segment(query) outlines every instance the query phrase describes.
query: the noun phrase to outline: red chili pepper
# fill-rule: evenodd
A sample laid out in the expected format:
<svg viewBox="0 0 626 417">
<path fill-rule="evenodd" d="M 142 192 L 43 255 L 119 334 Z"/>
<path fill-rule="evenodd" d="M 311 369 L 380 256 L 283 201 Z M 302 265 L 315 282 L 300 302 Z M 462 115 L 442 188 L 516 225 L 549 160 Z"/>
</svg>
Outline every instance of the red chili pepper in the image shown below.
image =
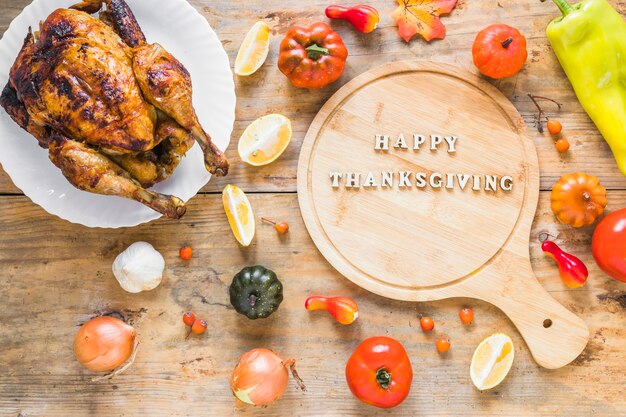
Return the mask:
<svg viewBox="0 0 626 417">
<path fill-rule="evenodd" d="M 555 260 L 559 268 L 560 275 L 565 285 L 571 288 L 578 288 L 584 285 L 588 276 L 588 270 L 584 263 L 579 258 L 564 251 L 555 243 L 551 241 L 546 241 L 542 243 L 542 250 L 550 257 Z"/>
<path fill-rule="evenodd" d="M 346 325 L 353 323 L 358 317 L 358 306 L 353 300 L 345 297 L 328 297 L 312 296 L 307 299 L 305 303 L 305 308 L 310 311 L 319 310 L 326 310 L 340 323 Z"/>
<path fill-rule="evenodd" d="M 346 20 L 352 24 L 358 32 L 369 33 L 375 30 L 380 20 L 378 11 L 374 7 L 367 5 L 358 5 L 350 8 L 342 6 L 332 5 L 326 8 L 326 17 L 333 19 L 339 19 Z"/>
</svg>

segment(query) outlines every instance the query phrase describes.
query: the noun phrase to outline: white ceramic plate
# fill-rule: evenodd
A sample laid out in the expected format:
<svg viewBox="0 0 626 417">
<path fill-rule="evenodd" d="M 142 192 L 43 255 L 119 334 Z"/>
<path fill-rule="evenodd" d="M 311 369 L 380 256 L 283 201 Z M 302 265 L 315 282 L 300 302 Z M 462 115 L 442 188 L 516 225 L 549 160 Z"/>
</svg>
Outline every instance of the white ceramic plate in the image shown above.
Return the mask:
<svg viewBox="0 0 626 417">
<path fill-rule="evenodd" d="M 223 150 L 228 146 L 234 122 L 236 101 L 233 78 L 228 58 L 217 36 L 203 16 L 185 0 L 160 0 L 157 6 L 153 0 L 127 0 L 146 35 L 149 42 L 158 42 L 180 60 L 191 73 L 194 87 L 194 105 L 203 126 L 218 147 Z M 69 221 L 91 227 L 114 228 L 133 226 L 159 218 L 160 214 L 134 201 L 112 196 L 102 196 L 85 192 L 74 188 L 48 159 L 48 152 L 38 146 L 37 141 L 19 127 L 0 107 L 0 162 L 17 187 L 34 202 L 50 213 Z M 29 26 L 35 28 L 55 9 L 72 5 L 79 0 L 34 0 L 12 23 L 0 41 L 0 90 L 6 84 L 10 68 L 20 49 Z M 177 196 L 185 201 L 189 201 L 211 178 L 204 166 L 202 153 L 197 143 L 188 153 L 170 179 L 154 187 L 156 191 Z"/>
</svg>

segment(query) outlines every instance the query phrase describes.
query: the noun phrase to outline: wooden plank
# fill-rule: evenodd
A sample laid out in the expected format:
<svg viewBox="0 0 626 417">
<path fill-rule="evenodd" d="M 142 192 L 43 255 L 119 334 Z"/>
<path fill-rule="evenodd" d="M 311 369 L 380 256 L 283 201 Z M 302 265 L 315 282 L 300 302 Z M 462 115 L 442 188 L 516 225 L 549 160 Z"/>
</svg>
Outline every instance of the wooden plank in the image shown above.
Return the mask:
<svg viewBox="0 0 626 417">
<path fill-rule="evenodd" d="M 417 304 L 388 300 L 363 291 L 335 272 L 314 247 L 302 223 L 295 195 L 250 195 L 257 219 L 262 216 L 289 221 L 292 230 L 281 239 L 270 225 L 259 225 L 254 244 L 248 249 L 239 248 L 231 235 L 218 196 L 199 196 L 192 200 L 188 216 L 182 221 L 159 221 L 133 229 L 117 230 L 89 230 L 54 218 L 21 196 L 2 197 L 0 253 L 2 308 L 0 312 L 0 407 L 4 416 L 44 416 L 198 415 L 281 416 L 390 416 L 353 400 L 342 375 L 347 358 L 362 339 L 374 335 L 390 335 L 402 341 L 410 354 L 415 373 L 412 393 L 407 401 L 392 413 L 396 416 L 523 416 L 610 416 L 626 414 L 623 390 L 626 302 L 625 286 L 599 272 L 589 252 L 591 227 L 577 230 L 557 224 L 549 208 L 549 194 L 543 191 L 534 224 L 530 246 L 534 269 L 542 285 L 558 300 L 585 320 L 591 330 L 591 340 L 583 355 L 572 364 L 556 371 L 543 370 L 533 361 L 522 339 L 505 316 L 492 306 L 466 299 Z M 135 366 L 112 382 L 90 383 L 91 375 L 74 361 L 71 342 L 78 326 L 97 311 L 120 310 L 133 317 L 143 342 Z M 228 376 L 241 353 L 259 346 L 273 348 L 282 355 L 295 357 L 309 391 L 300 394 L 291 382 L 283 400 L 267 408 L 237 407 L 228 387 Z M 285 287 L 285 301 L 274 316 L 264 321 L 250 321 L 236 314 L 229 305 L 227 288 L 233 275 L 244 265 L 263 264 L 277 272 Z M 141 295 L 124 294 L 109 271 L 115 255 L 136 240 L 147 240 L 164 254 L 168 266 L 165 282 L 155 291 Z M 474 348 L 483 338 L 500 330 L 513 336 L 517 356 L 507 381 L 491 392 L 480 393 L 471 386 L 468 367 Z M 542 254 L 536 237 L 544 231 L 557 237 L 558 243 L 585 261 L 591 270 L 587 286 L 570 291 L 561 282 L 555 264 Z M 353 326 L 340 326 L 322 312 L 310 313 L 302 308 L 305 297 L 317 293 L 346 295 L 357 299 L 362 315 Z M 180 315 L 189 308 L 210 321 L 207 335 L 186 340 Z M 446 357 L 438 356 L 433 345 L 436 335 L 449 334 L 453 348 Z M 476 324 L 463 328 L 458 319 L 458 309 L 468 304 L 476 311 Z M 418 313 L 430 314 L 437 322 L 434 333 L 426 336 L 418 326 Z M 187 263 L 177 259 L 177 248 L 186 243 L 193 245 L 196 257 Z M 626 206 L 626 191 L 609 192 L 610 210 Z"/>
<path fill-rule="evenodd" d="M 519 110 L 529 126 L 538 151 L 542 176 L 541 188 L 547 191 L 564 172 L 584 171 L 599 176 L 605 186 L 611 189 L 626 189 L 626 178 L 619 173 L 608 147 L 582 109 L 549 46 L 544 31 L 548 22 L 558 14 L 556 7 L 547 3 L 509 0 L 491 1 L 460 1 L 457 8 L 445 21 L 448 31 L 447 39 L 428 44 L 418 39 L 407 45 L 397 35 L 395 26 L 389 15 L 395 6 L 392 0 L 371 1 L 381 12 L 382 20 L 380 29 L 369 35 L 358 34 L 343 22 L 332 23 L 343 36 L 351 54 L 345 73 L 336 84 L 317 91 L 306 91 L 293 88 L 276 67 L 278 45 L 290 25 L 325 20 L 323 13 L 326 1 L 266 0 L 262 2 L 191 0 L 192 4 L 202 13 L 216 30 L 232 62 L 247 30 L 259 19 L 267 20 L 275 34 L 267 63 L 257 74 L 246 78 L 235 78 L 238 100 L 237 117 L 230 147 L 227 153 L 233 164 L 232 172 L 227 178 L 212 181 L 203 191 L 208 192 L 220 191 L 226 183 L 235 183 L 247 191 L 295 192 L 297 158 L 302 141 L 310 123 L 321 106 L 338 88 L 360 73 L 388 62 L 409 59 L 425 59 L 457 64 L 474 71 L 470 51 L 477 29 L 496 22 L 505 22 L 519 28 L 528 38 L 529 62 L 517 77 L 494 82 Z M 250 122 L 266 113 L 284 113 L 294 121 L 294 136 L 292 144 L 279 160 L 267 167 L 257 168 L 247 166 L 239 161 L 236 150 L 238 138 Z M 572 144 L 571 151 L 564 157 L 557 153 L 548 134 L 540 134 L 532 128 L 535 110 L 526 93 L 548 96 L 562 103 L 564 108 L 558 115 L 564 126 L 564 132 Z M 29 0 L 1 0 L 0 5 L 0 29 L 4 30 Z M 0 193 L 20 193 L 6 174 L 0 170 Z M 619 10 L 626 10 L 626 1 L 610 0 Z M 550 116 L 556 116 L 551 106 L 547 106 Z"/>
<path fill-rule="evenodd" d="M 134 229 L 114 231 L 84 229 L 53 218 L 23 197 L 1 197 L 0 290 L 4 295 L 0 319 L 0 414 L 12 416 L 169 415 L 347 416 L 386 415 L 352 400 L 343 379 L 343 367 L 352 349 L 366 336 L 387 333 L 403 341 L 410 353 L 416 373 L 412 396 L 393 415 L 465 415 L 486 416 L 513 415 L 577 416 L 626 414 L 622 390 L 625 302 L 624 286 L 599 273 L 588 252 L 592 229 L 574 230 L 556 224 L 549 208 L 547 193 L 543 192 L 533 231 L 531 250 L 536 274 L 553 296 L 584 318 L 591 330 L 592 340 L 583 355 L 570 366 L 557 371 L 543 371 L 532 360 L 522 340 L 504 315 L 489 305 L 462 299 L 435 303 L 411 304 L 386 300 L 360 290 L 334 272 L 313 247 L 302 224 L 294 195 L 251 195 L 257 214 L 289 220 L 293 228 L 286 240 L 280 242 L 271 227 L 259 227 L 256 245 L 247 250 L 239 249 L 230 235 L 217 196 L 199 196 L 192 201 L 189 215 L 181 222 L 160 221 Z M 277 45 L 290 24 L 318 21 L 327 2 L 286 0 L 233 1 L 191 0 L 217 31 L 232 61 L 247 29 L 258 19 L 265 18 L 277 33 L 267 65 L 253 77 L 237 80 L 237 119 L 229 154 L 235 165 L 232 176 L 212 183 L 204 191 L 215 192 L 231 181 L 250 191 L 294 192 L 297 157 L 302 139 L 316 112 L 337 88 L 361 72 L 390 61 L 415 58 L 439 60 L 472 68 L 469 50 L 477 28 L 500 21 L 519 27 L 529 38 L 529 64 L 517 77 L 495 83 L 513 102 L 531 128 L 534 110 L 525 94 L 529 92 L 549 96 L 565 104 L 559 117 L 573 146 L 569 158 L 558 157 L 548 136 L 532 131 L 541 164 L 542 188 L 548 190 L 561 173 L 582 170 L 598 175 L 608 189 L 626 188 L 606 145 L 580 107 L 549 48 L 543 32 L 548 20 L 557 14 L 555 7 L 537 2 L 460 0 L 458 9 L 446 20 L 448 39 L 427 45 L 419 39 L 408 45 L 399 41 L 389 15 L 395 3 L 391 0 L 370 1 L 383 12 L 381 29 L 368 37 L 354 33 L 343 23 L 336 23 L 352 53 L 345 76 L 335 85 L 316 92 L 293 90 L 275 67 Z M 110 383 L 91 384 L 89 375 L 74 362 L 70 346 L 77 326 L 97 309 L 125 309 L 135 316 L 144 342 L 137 362 L 129 373 Z M 239 354 L 257 345 L 271 347 L 300 361 L 300 372 L 310 388 L 306 394 L 297 393 L 292 383 L 283 401 L 266 409 L 236 408 L 226 380 Z M 237 316 L 228 306 L 226 288 L 233 274 L 245 264 L 263 263 L 277 271 L 285 283 L 287 299 L 276 315 L 265 322 L 250 322 Z M 261 169 L 242 166 L 235 156 L 236 140 L 251 120 L 269 112 L 281 112 L 294 119 L 294 143 L 278 162 Z M 121 291 L 110 274 L 110 264 L 117 253 L 138 238 L 150 241 L 167 256 L 168 276 L 162 287 L 151 293 L 132 296 Z M 508 380 L 493 392 L 479 393 L 471 385 L 467 369 L 472 350 L 483 337 L 496 331 L 511 333 L 517 346 L 517 358 Z M 565 247 L 586 261 L 592 272 L 586 288 L 568 291 L 561 283 L 554 265 L 542 255 L 535 237 L 542 231 L 557 235 Z M 301 305 L 307 295 L 317 291 L 354 296 L 361 305 L 362 319 L 353 326 L 341 327 L 322 314 L 306 314 Z M 437 332 L 444 331 L 453 338 L 453 349 L 446 359 L 434 353 L 433 337 L 423 335 L 417 326 L 417 312 L 431 314 L 437 321 Z M 210 319 L 211 330 L 205 338 L 185 341 L 179 314 L 190 308 Z M 2 31 L 30 0 L 0 0 L 0 27 Z M 471 304 L 477 312 L 476 326 L 462 329 L 456 315 L 460 305 Z M 197 257 L 187 265 L 176 259 L 177 248 L 185 242 L 194 245 Z M 610 208 L 626 206 L 625 192 L 610 192 Z M 4 173 L 0 173 L 0 193 L 19 193 Z M 626 1 L 609 0 L 625 13 Z"/>
</svg>

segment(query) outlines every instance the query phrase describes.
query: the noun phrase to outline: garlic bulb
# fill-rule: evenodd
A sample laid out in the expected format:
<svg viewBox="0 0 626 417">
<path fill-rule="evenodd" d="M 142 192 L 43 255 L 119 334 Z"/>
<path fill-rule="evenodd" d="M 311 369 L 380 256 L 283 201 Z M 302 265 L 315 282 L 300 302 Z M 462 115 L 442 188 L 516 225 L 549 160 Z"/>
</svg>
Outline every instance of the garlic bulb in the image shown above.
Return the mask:
<svg viewBox="0 0 626 417">
<path fill-rule="evenodd" d="M 123 289 L 128 292 L 135 293 L 152 290 L 158 286 L 162 280 L 163 274 L 165 267 L 165 261 L 163 257 L 151 244 L 144 242 L 136 242 L 130 246 L 123 252 L 117 256 L 112 267 L 113 273 Z"/>
</svg>

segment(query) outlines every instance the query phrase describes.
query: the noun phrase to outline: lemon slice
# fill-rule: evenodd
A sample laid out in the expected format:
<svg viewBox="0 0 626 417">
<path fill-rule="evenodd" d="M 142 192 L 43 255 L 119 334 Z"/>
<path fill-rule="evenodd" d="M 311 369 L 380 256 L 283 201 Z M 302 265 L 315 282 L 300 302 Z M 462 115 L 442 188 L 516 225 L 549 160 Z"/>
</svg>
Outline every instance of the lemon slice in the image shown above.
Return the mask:
<svg viewBox="0 0 626 417">
<path fill-rule="evenodd" d="M 512 365 L 514 357 L 514 348 L 512 340 L 508 335 L 501 333 L 496 333 L 483 340 L 477 348 L 471 361 L 470 374 L 473 384 L 480 390 L 487 390 L 493 388 L 501 383 L 507 375 Z"/>
<path fill-rule="evenodd" d="M 247 33 L 239 50 L 235 63 L 235 74 L 242 76 L 249 76 L 258 70 L 264 63 L 268 55 L 270 44 L 270 28 L 264 21 L 258 21 Z"/>
<path fill-rule="evenodd" d="M 280 114 L 270 114 L 257 119 L 246 128 L 239 141 L 238 150 L 241 160 L 253 166 L 261 166 L 266 165 L 274 161 L 283 153 L 290 143 L 292 136 L 292 127 L 290 119 Z"/>
<path fill-rule="evenodd" d="M 238 186 L 228 185 L 223 189 L 223 205 L 232 231 L 235 237 L 240 244 L 245 247 L 249 246 L 255 234 L 255 221 L 251 205 L 246 195 Z"/>
</svg>

